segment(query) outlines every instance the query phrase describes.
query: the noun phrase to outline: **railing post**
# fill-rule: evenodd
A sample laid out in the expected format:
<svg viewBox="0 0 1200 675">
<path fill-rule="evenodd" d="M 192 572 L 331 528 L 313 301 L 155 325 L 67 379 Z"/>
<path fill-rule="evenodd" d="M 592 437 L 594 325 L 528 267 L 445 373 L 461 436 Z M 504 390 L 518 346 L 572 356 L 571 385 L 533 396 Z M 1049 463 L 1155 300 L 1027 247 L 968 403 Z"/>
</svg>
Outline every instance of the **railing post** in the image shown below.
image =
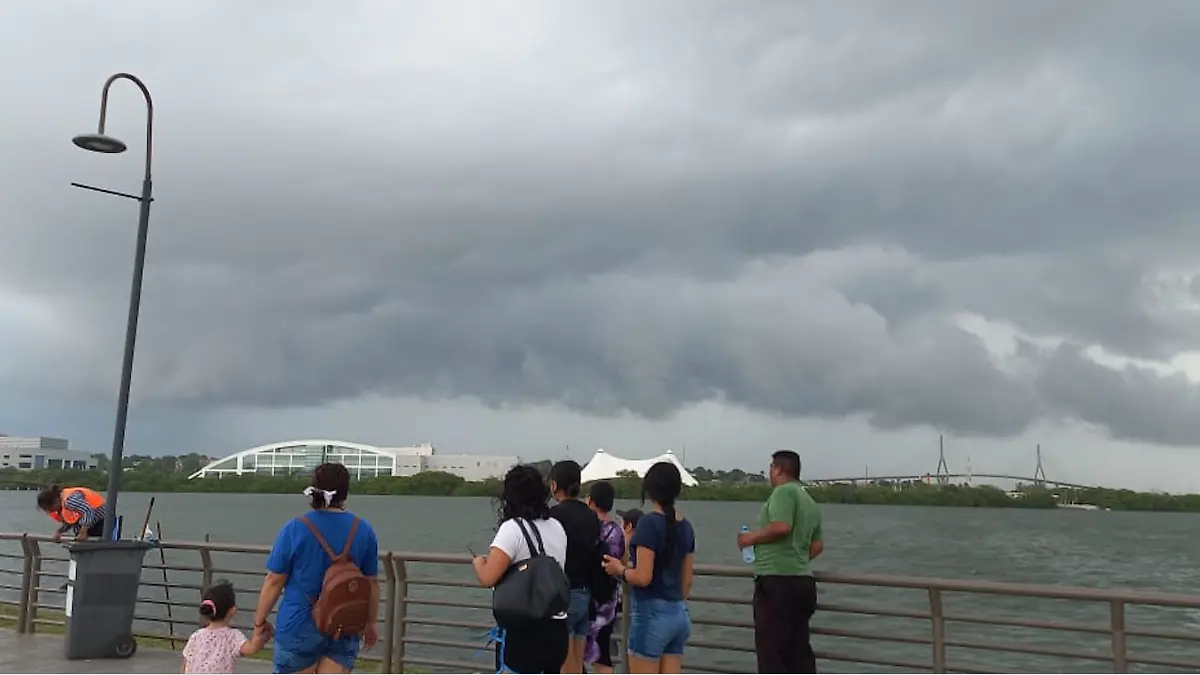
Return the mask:
<svg viewBox="0 0 1200 675">
<path fill-rule="evenodd" d="M 395 662 L 393 651 L 395 647 L 395 636 L 394 632 L 396 593 L 396 576 L 392 552 L 388 552 L 383 560 L 386 582 L 383 592 L 385 593 L 384 620 L 383 632 L 384 648 L 383 660 L 381 672 L 386 673 L 396 672 L 393 668 Z"/>
<path fill-rule="evenodd" d="M 20 541 L 23 555 L 22 562 L 22 582 L 18 609 L 17 628 L 19 633 L 27 632 L 28 627 L 30 600 L 30 593 L 33 577 L 33 554 L 27 534 L 23 534 Z"/>
<path fill-rule="evenodd" d="M 394 558 L 395 587 L 393 595 L 394 599 L 393 628 L 393 662 L 396 667 L 396 671 L 403 673 L 405 668 L 406 643 L 405 645 L 407 598 L 408 591 L 407 568 L 407 561 L 403 558 Z"/>
<path fill-rule="evenodd" d="M 211 551 L 206 547 L 199 549 L 202 566 L 201 596 L 213 585 L 213 567 Z"/>
<path fill-rule="evenodd" d="M 930 588 L 928 592 L 932 633 L 932 664 L 934 673 L 946 673 L 946 665 L 945 624 L 942 593 L 940 589 Z"/>
<path fill-rule="evenodd" d="M 621 587 L 622 609 L 621 613 L 620 636 L 621 643 L 620 650 L 622 661 L 622 671 L 630 674 L 629 655 L 628 649 L 632 600 L 630 585 L 626 582 L 622 581 Z"/>
<path fill-rule="evenodd" d="M 1124 673 L 1128 672 L 1125 618 L 1125 603 L 1121 600 L 1115 599 L 1110 601 L 1110 620 L 1111 642 L 1113 669 L 1113 673 Z"/>
<path fill-rule="evenodd" d="M 39 542 L 35 539 L 28 539 L 31 566 L 30 585 L 28 596 L 26 620 L 26 633 L 36 633 L 36 621 L 40 596 L 39 588 L 41 583 L 41 576 L 43 559 L 41 553 Z"/>
</svg>

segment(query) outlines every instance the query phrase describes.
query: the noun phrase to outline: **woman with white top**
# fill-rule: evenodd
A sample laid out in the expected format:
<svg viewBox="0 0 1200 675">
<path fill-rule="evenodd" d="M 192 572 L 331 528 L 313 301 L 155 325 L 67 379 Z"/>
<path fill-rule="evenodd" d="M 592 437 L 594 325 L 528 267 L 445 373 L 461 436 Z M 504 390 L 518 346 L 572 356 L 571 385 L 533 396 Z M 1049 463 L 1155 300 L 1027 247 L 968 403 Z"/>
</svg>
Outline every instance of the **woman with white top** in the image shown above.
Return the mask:
<svg viewBox="0 0 1200 675">
<path fill-rule="evenodd" d="M 497 511 L 499 526 L 487 555 L 474 557 L 473 565 L 480 584 L 485 588 L 494 588 L 513 564 L 533 557 L 528 541 L 516 519 L 528 530 L 534 527 L 545 553 L 565 568 L 567 545 L 567 535 L 561 524 L 550 516 L 548 502 L 551 494 L 540 472 L 533 466 L 520 465 L 513 468 L 506 474 Z M 519 629 L 506 629 L 502 644 L 496 646 L 496 672 L 537 673 L 558 673 L 567 655 L 568 645 L 567 614 L 563 614 Z"/>
</svg>

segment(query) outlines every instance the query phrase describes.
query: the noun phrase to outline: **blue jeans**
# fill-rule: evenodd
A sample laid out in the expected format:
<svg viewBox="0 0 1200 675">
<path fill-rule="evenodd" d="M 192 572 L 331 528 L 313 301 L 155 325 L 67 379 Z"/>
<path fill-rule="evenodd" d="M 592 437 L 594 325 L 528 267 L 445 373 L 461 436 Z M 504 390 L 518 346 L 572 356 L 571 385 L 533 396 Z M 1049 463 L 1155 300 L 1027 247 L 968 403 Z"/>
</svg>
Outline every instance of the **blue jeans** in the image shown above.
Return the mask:
<svg viewBox="0 0 1200 675">
<path fill-rule="evenodd" d="M 590 607 L 591 599 L 590 592 L 585 588 L 572 587 L 570 591 L 570 602 L 567 620 L 568 635 L 573 639 L 586 638 L 590 629 Z"/>
<path fill-rule="evenodd" d="M 639 599 L 635 598 L 631 607 L 629 638 L 629 651 L 632 655 L 649 660 L 656 660 L 665 655 L 683 655 L 685 645 L 691 634 L 691 622 L 686 603 L 681 601 L 654 599 Z"/>
<path fill-rule="evenodd" d="M 310 667 L 323 658 L 329 659 L 351 671 L 355 664 L 360 645 L 360 636 L 345 637 L 335 640 L 319 633 L 310 620 L 287 632 L 277 632 L 274 637 L 274 647 L 273 660 L 275 673 L 294 673 Z"/>
</svg>

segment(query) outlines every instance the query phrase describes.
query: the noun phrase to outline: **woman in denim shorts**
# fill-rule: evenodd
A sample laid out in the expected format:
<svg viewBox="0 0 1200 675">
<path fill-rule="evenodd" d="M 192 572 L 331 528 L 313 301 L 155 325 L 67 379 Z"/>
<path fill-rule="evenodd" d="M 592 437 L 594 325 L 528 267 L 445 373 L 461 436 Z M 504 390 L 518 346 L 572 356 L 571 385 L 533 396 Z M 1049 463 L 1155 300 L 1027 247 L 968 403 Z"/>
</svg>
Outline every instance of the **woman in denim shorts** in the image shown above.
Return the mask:
<svg viewBox="0 0 1200 675">
<path fill-rule="evenodd" d="M 670 462 L 658 462 L 648 470 L 643 479 L 643 502 L 648 498 L 654 506 L 654 510 L 640 518 L 635 532 L 629 543 L 630 561 L 628 567 L 618 559 L 606 556 L 604 564 L 607 573 L 621 578 L 632 586 L 631 621 L 629 631 L 629 668 L 631 673 L 681 673 L 684 648 L 691 632 L 691 623 L 686 604 L 692 586 L 695 537 L 693 526 L 676 512 L 674 504 L 681 491 L 682 481 L 678 468 Z"/>
</svg>

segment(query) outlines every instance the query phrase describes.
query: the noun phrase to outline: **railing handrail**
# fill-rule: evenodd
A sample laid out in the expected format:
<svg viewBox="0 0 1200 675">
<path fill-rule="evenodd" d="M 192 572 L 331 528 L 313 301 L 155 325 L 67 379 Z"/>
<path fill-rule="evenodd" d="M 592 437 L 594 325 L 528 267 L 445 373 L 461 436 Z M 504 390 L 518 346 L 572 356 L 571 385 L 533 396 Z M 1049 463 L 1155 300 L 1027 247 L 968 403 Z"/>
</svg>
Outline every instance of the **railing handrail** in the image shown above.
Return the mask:
<svg viewBox="0 0 1200 675">
<path fill-rule="evenodd" d="M 1135 637 L 1200 643 L 1200 633 L 1163 627 L 1127 626 L 1127 605 L 1200 609 L 1200 595 L 1126 589 L 1112 589 L 881 574 L 815 572 L 819 584 L 922 591 L 927 595 L 925 612 L 906 606 L 872 606 L 822 601 L 816 606 L 822 614 L 891 617 L 927 622 L 926 635 L 816 624 L 811 634 L 834 639 L 864 640 L 878 644 L 928 646 L 929 660 L 922 663 L 886 651 L 880 654 L 816 650 L 817 659 L 941 672 L 1006 672 L 948 663 L 948 649 L 1110 662 L 1114 672 L 1127 672 L 1131 664 L 1200 670 L 1200 662 L 1185 660 L 1150 649 L 1130 651 L 1127 637 Z M 477 669 L 479 664 L 409 653 L 407 646 L 477 650 L 478 645 L 458 639 L 435 639 L 419 633 L 410 635 L 407 627 L 487 629 L 488 621 L 453 619 L 410 613 L 410 606 L 489 610 L 490 604 L 481 600 L 457 601 L 410 593 L 410 588 L 478 588 L 472 575 L 447 573 L 413 576 L 411 564 L 453 565 L 467 570 L 472 557 L 464 553 L 380 551 L 383 654 L 380 660 L 383 673 L 412 666 L 451 668 L 457 673 Z M 62 620 L 38 617 L 38 608 L 56 609 L 39 601 L 39 593 L 63 593 L 63 587 L 43 586 L 42 579 L 68 579 L 68 572 L 43 569 L 43 561 L 66 562 L 67 555 L 48 555 L 41 545 L 55 540 L 44 534 L 0 532 L 0 541 L 20 542 L 22 554 L 0 553 L 0 557 L 23 559 L 22 570 L 0 569 L 3 574 L 21 574 L 20 601 L 15 619 L 18 632 L 33 632 L 38 625 L 64 625 Z M 266 573 L 245 562 L 237 569 L 214 565 L 214 554 L 269 555 L 271 546 L 204 541 L 158 542 L 162 550 L 187 551 L 199 557 L 201 566 L 170 564 L 164 555 L 159 565 L 147 562 L 145 569 L 163 569 L 163 582 L 141 580 L 142 586 L 198 592 L 212 584 L 216 573 L 250 576 Z M 1049 618 L 952 611 L 945 606 L 943 595 L 947 593 L 1106 603 L 1107 625 Z M 973 635 L 948 635 L 948 624 L 1018 627 L 1108 636 L 1101 651 L 1015 641 L 979 640 Z M 186 605 L 166 599 L 140 598 L 138 602 L 166 606 L 167 619 L 135 614 L 134 619 L 171 625 L 168 636 L 137 633 L 141 637 L 169 639 L 173 648 L 181 637 L 175 634 L 171 608 Z M 749 582 L 753 575 L 751 566 L 697 565 L 696 578 L 715 577 Z M 744 591 L 731 594 L 692 594 L 690 602 L 748 606 L 752 604 Z M 744 644 L 709 640 L 700 635 L 688 643 L 698 648 L 746 654 L 755 651 Z M 738 618 L 693 616 L 694 624 L 740 629 L 753 628 L 753 623 Z M 620 617 L 620 643 L 623 656 L 628 646 L 630 603 L 626 603 Z M 200 583 L 168 582 L 166 570 L 201 574 Z M 713 663 L 688 666 L 703 672 L 736 672 Z M 5 589 L 16 590 L 15 586 L 1 584 Z"/>
<path fill-rule="evenodd" d="M 1059 585 L 960 579 L 953 578 L 819 571 L 813 573 L 818 583 L 924 590 L 936 589 L 941 591 L 991 595 L 1017 596 L 1059 600 L 1103 602 L 1118 601 L 1128 604 L 1176 607 L 1200 607 L 1200 594 L 1186 594 L 1119 588 L 1112 589 Z M 271 546 L 220 542 L 164 541 L 157 544 L 165 549 L 203 551 L 215 553 L 270 554 Z M 419 563 L 452 564 L 470 564 L 471 556 L 464 553 L 446 553 L 387 550 L 379 553 L 380 560 L 390 555 L 394 560 Z M 749 579 L 753 577 L 752 568 L 725 565 L 697 564 L 694 571 L 697 575 Z M 0 541 L 26 538 L 41 542 L 54 542 L 51 536 L 29 533 L 0 533 Z"/>
</svg>

